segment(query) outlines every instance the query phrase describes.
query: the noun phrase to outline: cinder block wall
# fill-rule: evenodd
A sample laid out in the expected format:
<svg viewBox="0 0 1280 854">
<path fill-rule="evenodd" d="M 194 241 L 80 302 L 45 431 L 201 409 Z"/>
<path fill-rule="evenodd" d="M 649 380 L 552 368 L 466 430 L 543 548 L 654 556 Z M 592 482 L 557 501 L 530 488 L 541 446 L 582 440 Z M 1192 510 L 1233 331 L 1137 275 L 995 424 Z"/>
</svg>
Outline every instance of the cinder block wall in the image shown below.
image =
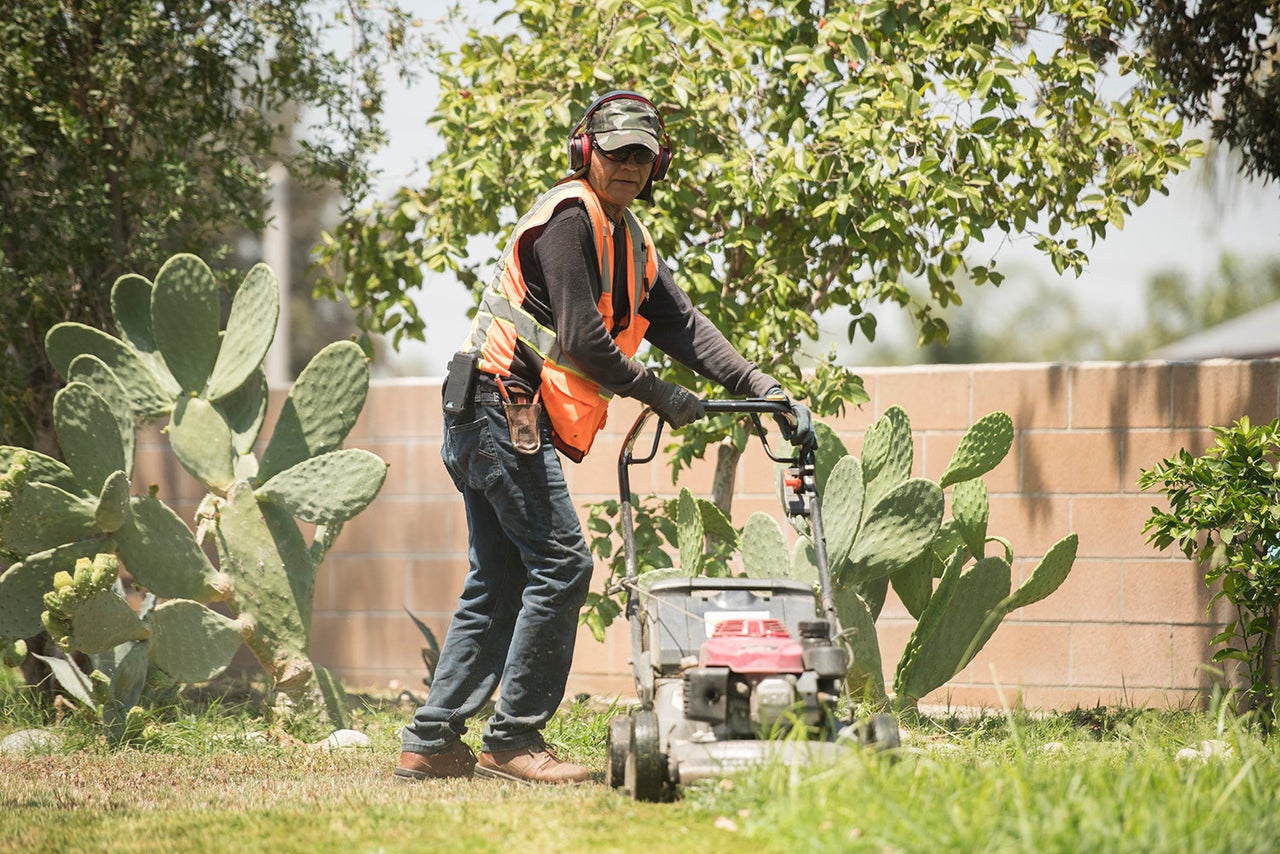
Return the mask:
<svg viewBox="0 0 1280 854">
<path fill-rule="evenodd" d="M 909 414 L 916 437 L 915 473 L 937 479 L 969 424 L 994 409 L 1010 413 L 1017 433 L 1011 454 L 987 479 L 991 506 L 990 532 L 1008 538 L 1015 548 L 1014 583 L 1020 583 L 1052 544 L 1073 530 L 1080 536 L 1079 555 L 1070 577 L 1053 597 L 1011 614 L 984 650 L 953 681 L 925 700 L 931 703 L 995 707 L 1020 700 L 1031 708 L 1062 708 L 1099 703 L 1186 705 L 1203 697 L 1210 683 L 1205 669 L 1223 612 L 1205 616 L 1210 595 L 1197 568 L 1172 550 L 1159 553 L 1146 544 L 1140 529 L 1160 496 L 1137 491 L 1138 473 L 1184 447 L 1198 455 L 1213 442 L 1209 426 L 1230 424 L 1244 414 L 1259 422 L 1280 417 L 1280 361 L 1222 361 L 1201 363 L 935 366 L 862 370 L 871 402 L 831 422 L 851 450 L 858 454 L 863 430 L 888 407 L 899 404 Z M 410 610 L 443 637 L 467 567 L 463 506 L 439 460 L 441 429 L 438 380 L 375 381 L 367 406 L 348 444 L 376 451 L 392 466 L 384 490 L 369 510 L 347 525 L 316 581 L 313 654 L 349 686 L 422 689 L 421 635 L 404 611 Z M 620 620 L 602 645 L 581 631 L 568 692 L 632 696 L 628 636 Z M 621 438 L 639 410 L 631 401 L 619 400 L 612 407 L 609 426 L 586 463 L 565 465 L 571 489 L 580 505 L 617 495 L 616 464 Z M 740 525 L 755 510 L 777 513 L 770 462 L 755 450 L 740 462 L 733 520 Z M 877 624 L 888 680 L 915 622 L 892 597 Z M 668 467 L 658 463 L 632 473 L 635 492 L 674 493 Z M 710 492 L 710 463 L 683 474 L 679 483 L 702 495 Z M 602 589 L 604 568 L 599 569 L 592 589 Z"/>
</svg>

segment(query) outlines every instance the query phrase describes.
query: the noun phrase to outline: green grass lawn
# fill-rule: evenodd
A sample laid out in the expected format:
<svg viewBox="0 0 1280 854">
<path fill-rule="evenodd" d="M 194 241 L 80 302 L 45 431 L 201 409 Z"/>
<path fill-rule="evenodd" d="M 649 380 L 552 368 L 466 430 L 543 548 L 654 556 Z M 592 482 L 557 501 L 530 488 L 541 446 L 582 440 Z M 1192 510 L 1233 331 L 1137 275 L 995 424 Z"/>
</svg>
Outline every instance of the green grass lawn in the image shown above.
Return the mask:
<svg viewBox="0 0 1280 854">
<path fill-rule="evenodd" d="M 71 717 L 51 725 L 51 715 L 21 697 L 0 679 L 0 736 L 34 725 L 49 726 L 64 740 L 48 754 L 0 757 L 0 851 L 217 851 L 715 852 L 990 851 L 1063 852 L 1273 852 L 1280 841 L 1280 753 L 1274 744 L 1205 713 L 1100 709 L 1042 716 L 993 714 L 969 720 L 930 716 L 906 722 L 907 744 L 895 756 L 853 750 L 837 764 L 801 770 L 769 767 L 687 791 L 676 804 L 638 804 L 600 784 L 568 788 L 531 788 L 480 780 L 403 784 L 389 776 L 399 750 L 398 729 L 412 713 L 411 704 L 365 700 L 356 713 L 356 728 L 371 736 L 373 749 L 323 752 L 305 746 L 324 732 L 270 731 L 252 703 L 195 701 L 144 722 L 127 748 L 110 749 L 93 728 Z M 547 732 L 562 754 L 603 774 L 606 712 L 577 705 L 561 712 Z M 1216 739 L 1221 754 L 1204 759 L 1176 760 L 1177 751 Z"/>
</svg>

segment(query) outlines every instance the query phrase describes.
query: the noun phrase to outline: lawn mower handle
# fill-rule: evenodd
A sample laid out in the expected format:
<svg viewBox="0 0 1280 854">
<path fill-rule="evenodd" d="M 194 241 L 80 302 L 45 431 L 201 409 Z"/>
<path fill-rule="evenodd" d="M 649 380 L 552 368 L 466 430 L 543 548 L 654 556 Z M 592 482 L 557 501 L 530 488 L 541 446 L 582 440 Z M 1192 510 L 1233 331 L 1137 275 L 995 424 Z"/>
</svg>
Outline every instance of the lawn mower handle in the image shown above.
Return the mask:
<svg viewBox="0 0 1280 854">
<path fill-rule="evenodd" d="M 816 438 L 796 448 L 793 457 L 779 456 L 769 444 L 760 415 L 789 416 L 793 413 L 787 401 L 755 398 L 745 400 L 707 399 L 702 401 L 705 414 L 744 414 L 750 416 L 757 436 L 770 460 L 799 468 L 803 488 L 809 495 L 809 517 L 813 533 L 815 556 L 819 573 L 821 609 L 833 628 L 837 625 L 819 496 L 816 487 L 815 459 L 817 447 Z M 618 468 L 621 519 L 620 526 L 624 534 L 624 556 L 627 580 L 634 584 L 639 572 L 634 540 L 629 469 L 631 465 L 648 463 L 656 457 L 665 419 L 646 405 L 626 435 L 619 455 Z M 651 447 L 643 457 L 635 457 L 633 446 L 650 417 L 658 417 Z M 634 616 L 638 598 L 628 594 L 627 609 L 629 618 Z"/>
</svg>

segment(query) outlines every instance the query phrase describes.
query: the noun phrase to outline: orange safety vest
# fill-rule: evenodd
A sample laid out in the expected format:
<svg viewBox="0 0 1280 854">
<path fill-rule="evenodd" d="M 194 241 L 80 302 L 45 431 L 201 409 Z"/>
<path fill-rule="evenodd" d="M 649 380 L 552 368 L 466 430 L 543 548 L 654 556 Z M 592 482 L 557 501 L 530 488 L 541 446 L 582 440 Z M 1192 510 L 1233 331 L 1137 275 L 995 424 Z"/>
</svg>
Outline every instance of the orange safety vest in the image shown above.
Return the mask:
<svg viewBox="0 0 1280 854">
<path fill-rule="evenodd" d="M 598 197 L 585 180 L 575 179 L 556 185 L 537 200 L 532 209 L 520 220 L 499 261 L 497 271 L 485 291 L 464 350 L 479 353 L 479 369 L 495 376 L 509 378 L 517 341 L 523 341 L 543 359 L 540 395 L 551 424 L 555 446 L 573 461 L 582 461 L 605 422 L 611 394 L 585 375 L 560 351 L 555 330 L 537 322 L 522 306 L 528 291 L 522 270 L 518 247 L 532 229 L 545 225 L 555 213 L 567 205 L 579 204 L 587 211 L 594 236 L 602 286 L 597 308 L 620 351 L 632 358 L 638 350 L 649 323 L 637 313 L 657 275 L 657 256 L 650 234 L 629 210 L 623 212 L 628 244 L 632 251 L 632 263 L 627 266 L 626 290 L 631 295 L 629 322 L 615 333 L 613 302 L 615 245 L 613 228 Z"/>
</svg>

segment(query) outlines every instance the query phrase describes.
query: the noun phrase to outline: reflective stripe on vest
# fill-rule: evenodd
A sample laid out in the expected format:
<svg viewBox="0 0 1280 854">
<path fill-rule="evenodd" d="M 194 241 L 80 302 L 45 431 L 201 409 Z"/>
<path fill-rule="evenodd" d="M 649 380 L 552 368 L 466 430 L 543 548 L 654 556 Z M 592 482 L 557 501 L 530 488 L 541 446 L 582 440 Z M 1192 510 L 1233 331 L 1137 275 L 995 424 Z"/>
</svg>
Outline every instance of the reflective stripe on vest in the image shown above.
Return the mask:
<svg viewBox="0 0 1280 854">
<path fill-rule="evenodd" d="M 632 358 L 639 348 L 649 323 L 637 313 L 656 277 L 657 257 L 648 230 L 628 211 L 623 211 L 629 244 L 633 248 L 625 285 L 631 297 L 627 326 L 615 334 L 613 299 L 615 246 L 612 226 L 597 196 L 584 180 L 578 179 L 558 185 L 543 195 L 519 222 L 500 258 L 498 268 L 483 295 L 465 349 L 480 352 L 479 369 L 497 376 L 510 377 L 517 342 L 523 342 L 542 358 L 541 397 L 553 429 L 556 446 L 574 461 L 580 461 L 590 449 L 595 436 L 605 423 L 610 395 L 563 356 L 555 329 L 540 324 L 522 306 L 527 293 L 518 249 L 521 241 L 530 230 L 544 225 L 566 204 L 579 204 L 587 211 L 593 234 L 602 287 L 597 309 L 620 351 Z"/>
</svg>

